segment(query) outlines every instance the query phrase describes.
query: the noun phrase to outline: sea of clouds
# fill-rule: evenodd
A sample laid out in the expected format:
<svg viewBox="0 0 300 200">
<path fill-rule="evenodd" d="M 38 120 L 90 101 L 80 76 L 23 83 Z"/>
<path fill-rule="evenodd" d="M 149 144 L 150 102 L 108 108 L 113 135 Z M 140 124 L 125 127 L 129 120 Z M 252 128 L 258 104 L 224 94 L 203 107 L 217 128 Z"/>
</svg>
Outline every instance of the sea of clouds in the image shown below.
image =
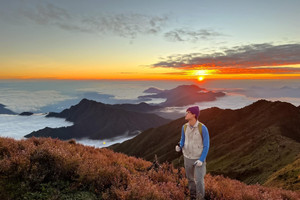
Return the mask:
<svg viewBox="0 0 300 200">
<path fill-rule="evenodd" d="M 31 116 L 7 115 L 0 114 L 0 137 L 11 137 L 17 139 L 23 139 L 26 134 L 48 127 L 54 128 L 73 125 L 72 123 L 60 118 L 45 118 L 46 113 L 51 111 L 58 112 L 77 104 L 81 99 L 85 98 L 108 104 L 133 103 L 140 103 L 138 96 L 144 95 L 143 91 L 150 87 L 154 87 L 162 89 L 171 89 L 181 85 L 194 84 L 194 82 L 180 81 L 112 81 L 55 81 L 57 82 L 33 81 L 26 82 L 0 81 L 0 103 L 15 112 L 20 113 L 26 111 L 34 112 L 35 114 Z M 242 81 L 238 83 L 233 81 L 224 82 L 220 81 L 208 82 L 199 84 L 200 87 L 215 91 L 222 91 L 226 93 L 226 96 L 220 97 L 215 101 L 195 103 L 202 109 L 213 107 L 236 109 L 246 106 L 260 99 L 266 99 L 272 101 L 283 101 L 292 103 L 296 106 L 300 105 L 300 82 L 293 80 L 284 82 L 258 81 Z M 85 139 L 77 140 L 77 142 L 86 145 L 98 147 L 104 147 L 130 139 L 134 136 L 125 136 L 104 140 L 95 140 Z M 161 116 L 172 119 L 183 117 L 187 108 L 191 105 L 180 107 L 169 107 L 165 108 L 160 111 Z M 145 103 L 159 103 L 164 101 L 164 99 L 152 99 Z"/>
</svg>

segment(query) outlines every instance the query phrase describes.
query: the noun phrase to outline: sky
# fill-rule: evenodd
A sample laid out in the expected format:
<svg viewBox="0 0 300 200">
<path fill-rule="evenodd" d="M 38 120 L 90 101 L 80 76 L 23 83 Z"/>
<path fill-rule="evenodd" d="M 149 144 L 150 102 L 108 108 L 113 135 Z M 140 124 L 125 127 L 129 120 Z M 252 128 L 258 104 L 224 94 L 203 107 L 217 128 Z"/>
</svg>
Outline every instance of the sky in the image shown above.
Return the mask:
<svg viewBox="0 0 300 200">
<path fill-rule="evenodd" d="M 300 79 L 300 0 L 254 0 L 250 1 L 242 0 L 200 0 L 190 1 L 174 0 L 170 1 L 160 0 L 147 1 L 143 0 L 45 0 L 0 0 L 0 79 L 128 79 L 150 80 L 155 79 L 167 80 L 172 79 L 193 79 L 197 80 L 210 79 Z"/>
</svg>

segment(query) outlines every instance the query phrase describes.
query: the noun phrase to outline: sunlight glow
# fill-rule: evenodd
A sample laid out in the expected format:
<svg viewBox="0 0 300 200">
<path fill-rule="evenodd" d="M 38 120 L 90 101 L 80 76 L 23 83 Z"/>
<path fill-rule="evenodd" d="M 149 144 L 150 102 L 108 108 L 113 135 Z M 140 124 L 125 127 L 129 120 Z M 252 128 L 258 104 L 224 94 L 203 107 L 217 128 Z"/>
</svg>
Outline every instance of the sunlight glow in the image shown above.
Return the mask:
<svg viewBox="0 0 300 200">
<path fill-rule="evenodd" d="M 203 76 L 199 76 L 198 79 L 199 81 L 203 81 L 204 79 L 204 77 Z"/>
<path fill-rule="evenodd" d="M 198 76 L 203 75 L 208 75 L 209 74 L 209 70 L 197 70 L 193 73 L 196 73 L 194 74 Z"/>
</svg>

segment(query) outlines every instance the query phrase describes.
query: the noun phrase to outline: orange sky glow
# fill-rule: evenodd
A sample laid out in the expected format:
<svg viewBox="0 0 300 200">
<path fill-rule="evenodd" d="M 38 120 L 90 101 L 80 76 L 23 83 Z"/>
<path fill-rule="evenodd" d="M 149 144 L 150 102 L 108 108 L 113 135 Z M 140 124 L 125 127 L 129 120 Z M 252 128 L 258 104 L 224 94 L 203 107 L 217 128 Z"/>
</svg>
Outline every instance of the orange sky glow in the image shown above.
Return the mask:
<svg viewBox="0 0 300 200">
<path fill-rule="evenodd" d="M 80 74 L 69 72 L 71 73 L 43 73 L 45 74 L 40 73 L 36 74 L 32 73 L 25 75 L 18 74 L 16 75 L 9 75 L 1 74 L 0 79 L 59 79 L 82 80 L 103 80 L 101 79 L 110 80 L 108 79 L 115 80 L 194 80 L 192 79 L 198 80 L 200 76 L 204 79 L 269 79 L 300 79 L 300 73 L 289 74 L 282 70 L 280 74 L 276 73 L 271 73 L 276 70 L 270 69 L 232 69 L 212 70 L 185 70 L 173 72 L 152 73 L 134 72 L 122 73 L 118 72 L 114 73 L 94 72 L 84 72 Z"/>
</svg>

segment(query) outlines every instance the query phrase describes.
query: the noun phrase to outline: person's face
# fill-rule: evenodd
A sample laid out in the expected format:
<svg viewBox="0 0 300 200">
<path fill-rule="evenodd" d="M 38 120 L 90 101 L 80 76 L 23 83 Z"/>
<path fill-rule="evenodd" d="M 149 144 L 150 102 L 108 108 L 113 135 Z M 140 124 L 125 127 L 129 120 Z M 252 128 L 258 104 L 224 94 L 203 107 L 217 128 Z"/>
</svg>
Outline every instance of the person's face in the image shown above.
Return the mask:
<svg viewBox="0 0 300 200">
<path fill-rule="evenodd" d="M 190 120 L 196 117 L 195 116 L 194 114 L 193 114 L 189 111 L 187 111 L 185 115 L 185 120 Z"/>
</svg>

